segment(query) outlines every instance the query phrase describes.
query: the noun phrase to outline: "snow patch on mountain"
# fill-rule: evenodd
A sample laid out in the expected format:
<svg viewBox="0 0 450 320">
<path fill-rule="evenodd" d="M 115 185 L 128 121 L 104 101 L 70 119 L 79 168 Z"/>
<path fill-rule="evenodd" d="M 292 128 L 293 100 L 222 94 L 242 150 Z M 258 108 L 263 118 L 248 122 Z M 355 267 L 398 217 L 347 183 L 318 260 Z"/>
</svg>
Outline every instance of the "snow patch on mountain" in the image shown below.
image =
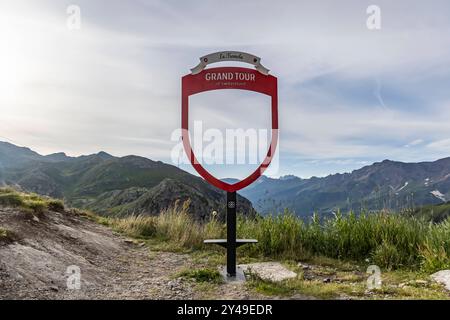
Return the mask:
<svg viewBox="0 0 450 320">
<path fill-rule="evenodd" d="M 402 190 L 406 187 L 408 186 L 409 182 L 405 182 L 405 183 L 402 187 L 397 190 L 397 192 L 401 191 Z"/>
<path fill-rule="evenodd" d="M 444 202 L 446 202 L 447 201 L 444 195 L 438 190 L 433 190 L 435 191 L 431 191 L 430 193 L 437 198 L 443 201 Z"/>
<path fill-rule="evenodd" d="M 401 191 L 408 186 L 409 182 L 405 182 L 405 184 L 401 187 L 397 189 L 390 185 L 389 187 L 393 190 L 393 193 L 394 191 L 396 195 L 398 195 L 400 191 Z"/>
</svg>

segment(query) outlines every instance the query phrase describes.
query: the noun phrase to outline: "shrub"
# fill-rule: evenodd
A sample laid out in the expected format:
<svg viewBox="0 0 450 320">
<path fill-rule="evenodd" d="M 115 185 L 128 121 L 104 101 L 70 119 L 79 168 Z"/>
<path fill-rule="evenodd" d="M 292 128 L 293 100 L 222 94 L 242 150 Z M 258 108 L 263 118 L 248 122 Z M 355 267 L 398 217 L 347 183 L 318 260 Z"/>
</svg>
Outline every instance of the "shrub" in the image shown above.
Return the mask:
<svg viewBox="0 0 450 320">
<path fill-rule="evenodd" d="M 390 270 L 402 266 L 402 258 L 399 252 L 395 246 L 387 242 L 384 242 L 376 248 L 372 253 L 372 259 L 374 263 L 380 267 L 388 268 L 386 269 Z"/>
<path fill-rule="evenodd" d="M 264 218 L 250 219 L 241 218 L 238 222 L 238 234 L 244 238 L 254 238 L 258 240 L 257 245 L 249 245 L 242 249 L 246 250 L 250 253 L 254 253 L 266 256 L 273 256 L 278 257 L 282 256 L 286 258 L 297 258 L 306 254 L 301 240 L 303 235 L 304 227 L 302 220 L 287 211 L 283 214 L 275 217 L 269 216 Z"/>
<path fill-rule="evenodd" d="M 53 211 L 60 212 L 64 211 L 65 207 L 63 201 L 55 199 L 51 199 L 47 201 L 47 206 L 49 210 Z"/>
<path fill-rule="evenodd" d="M 7 187 L 1 187 L 0 190 L 0 194 L 14 193 L 15 191 L 14 189 Z"/>
<path fill-rule="evenodd" d="M 180 248 L 197 249 L 204 247 L 203 240 L 207 238 L 215 238 L 223 234 L 226 226 L 214 217 L 207 223 L 200 223 L 192 218 L 188 212 L 189 200 L 180 206 L 178 202 L 172 207 L 165 210 L 158 216 L 134 215 L 123 218 L 116 218 L 100 217 L 90 213 L 84 213 L 85 216 L 98 223 L 109 226 L 118 231 L 132 237 L 143 239 L 158 238 L 170 242 Z"/>
<path fill-rule="evenodd" d="M 138 216 L 130 216 L 126 218 L 120 219 L 114 219 L 109 223 L 118 231 L 124 233 L 132 237 L 141 238 L 150 238 L 156 234 L 156 223 L 154 217 L 144 216 L 140 215 Z"/>
<path fill-rule="evenodd" d="M 23 200 L 21 196 L 19 194 L 11 192 L 10 193 L 6 192 L 1 192 L 0 195 L 0 205 L 7 206 L 13 206 L 15 207 L 23 205 Z"/>
<path fill-rule="evenodd" d="M 201 225 L 192 219 L 188 212 L 189 205 L 189 201 L 186 201 L 180 209 L 178 201 L 173 207 L 160 213 L 156 220 L 157 230 L 157 234 L 162 238 L 175 240 L 180 246 L 190 248 L 199 248 L 203 246 L 204 235 L 204 230 Z"/>
<path fill-rule="evenodd" d="M 432 272 L 450 268 L 450 218 L 441 223 L 436 225 L 430 225 L 429 231 L 425 240 L 424 243 L 419 246 L 419 254 L 421 258 L 422 269 L 425 271 Z"/>
<path fill-rule="evenodd" d="M 64 203 L 60 200 L 50 198 L 42 196 L 32 193 L 26 193 L 22 192 L 9 188 L 0 188 L 0 205 L 6 206 L 19 207 L 25 209 L 26 211 L 39 214 L 45 212 L 48 208 L 48 210 L 61 212 L 64 211 Z"/>
<path fill-rule="evenodd" d="M 197 282 L 206 282 L 215 283 L 219 284 L 223 282 L 223 278 L 217 270 L 207 269 L 198 269 L 196 270 L 187 270 L 178 274 L 182 277 L 195 280 Z"/>
<path fill-rule="evenodd" d="M 9 242 L 13 241 L 17 238 L 15 234 L 11 231 L 3 228 L 0 228 L 0 242 Z"/>
<path fill-rule="evenodd" d="M 32 210 L 34 212 L 32 213 L 40 214 L 45 212 L 47 208 L 47 203 L 43 200 L 25 200 L 23 205 L 24 207 Z"/>
</svg>

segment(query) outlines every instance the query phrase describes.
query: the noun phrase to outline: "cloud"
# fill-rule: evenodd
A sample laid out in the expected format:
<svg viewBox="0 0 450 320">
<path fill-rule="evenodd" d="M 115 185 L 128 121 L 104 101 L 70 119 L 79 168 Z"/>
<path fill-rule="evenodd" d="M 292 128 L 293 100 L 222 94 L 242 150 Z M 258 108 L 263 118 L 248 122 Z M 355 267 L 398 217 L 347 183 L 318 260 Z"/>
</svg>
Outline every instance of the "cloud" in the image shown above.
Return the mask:
<svg viewBox="0 0 450 320">
<path fill-rule="evenodd" d="M 412 141 L 405 145 L 404 147 L 408 147 L 407 148 L 416 146 L 422 144 L 424 142 L 423 139 L 416 139 Z"/>
<path fill-rule="evenodd" d="M 366 9 L 371 1 L 320 1 L 291 1 L 281 4 L 271 1 L 249 1 L 232 3 L 220 1 L 77 1 L 81 9 L 82 29 L 73 33 L 66 29 L 66 8 L 70 1 L 57 2 L 46 0 L 35 2 L 19 0 L 0 6 L 1 41 L 0 109 L 2 120 L 0 135 L 44 153 L 63 151 L 73 155 L 97 152 L 101 149 L 117 155 L 136 154 L 170 162 L 171 133 L 180 126 L 180 77 L 198 62 L 198 57 L 213 51 L 231 49 L 247 51 L 257 54 L 279 79 L 281 142 L 280 172 L 309 176 L 314 173 L 328 173 L 359 167 L 363 163 L 388 158 L 407 161 L 428 160 L 449 155 L 445 142 L 449 138 L 450 103 L 448 88 L 450 77 L 449 1 L 434 1 L 432 5 L 422 1 L 378 1 L 382 16 L 382 30 L 370 32 L 366 27 Z M 238 115 L 228 108 L 230 101 L 225 97 L 204 99 L 201 105 L 202 115 L 221 126 L 229 125 L 247 127 L 250 120 L 262 125 L 268 119 L 251 107 L 239 109 Z M 238 96 L 234 101 L 249 106 L 255 104 L 250 97 Z M 315 168 L 295 165 L 309 159 L 318 161 Z"/>
<path fill-rule="evenodd" d="M 428 148 L 439 150 L 439 151 L 450 152 L 450 139 L 445 139 L 441 140 L 435 141 L 427 145 Z"/>
</svg>

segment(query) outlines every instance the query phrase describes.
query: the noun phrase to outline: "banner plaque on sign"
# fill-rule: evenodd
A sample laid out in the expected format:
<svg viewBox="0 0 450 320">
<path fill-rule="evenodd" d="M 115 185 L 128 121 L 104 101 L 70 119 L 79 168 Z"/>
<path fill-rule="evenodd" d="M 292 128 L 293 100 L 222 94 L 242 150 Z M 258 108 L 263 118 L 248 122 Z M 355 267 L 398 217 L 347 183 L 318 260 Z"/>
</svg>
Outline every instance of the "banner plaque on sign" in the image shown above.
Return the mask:
<svg viewBox="0 0 450 320">
<path fill-rule="evenodd" d="M 182 77 L 182 136 L 184 148 L 189 159 L 195 170 L 209 183 L 227 192 L 227 239 L 205 240 L 205 243 L 215 243 L 227 248 L 227 273 L 229 277 L 236 277 L 236 247 L 248 243 L 254 243 L 258 241 L 251 239 L 236 239 L 236 191 L 246 187 L 259 178 L 268 167 L 275 153 L 278 140 L 278 111 L 277 78 L 268 74 L 269 70 L 262 66 L 260 58 L 247 53 L 231 51 L 213 53 L 200 58 L 200 64 L 191 69 L 192 73 Z M 192 95 L 213 90 L 223 90 L 226 89 L 236 89 L 257 92 L 271 97 L 271 142 L 265 158 L 256 170 L 244 179 L 234 184 L 227 183 L 215 177 L 208 172 L 197 159 L 192 148 L 189 135 L 189 97 Z M 254 65 L 255 69 L 236 67 L 221 67 L 204 69 L 209 64 L 223 61 L 238 61 Z"/>
</svg>

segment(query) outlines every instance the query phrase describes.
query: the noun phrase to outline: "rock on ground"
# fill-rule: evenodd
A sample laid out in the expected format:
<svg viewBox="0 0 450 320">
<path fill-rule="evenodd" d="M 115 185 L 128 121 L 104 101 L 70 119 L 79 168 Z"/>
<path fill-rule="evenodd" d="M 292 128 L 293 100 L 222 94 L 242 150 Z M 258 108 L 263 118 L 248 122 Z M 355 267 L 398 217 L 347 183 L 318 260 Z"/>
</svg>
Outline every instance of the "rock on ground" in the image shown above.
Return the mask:
<svg viewBox="0 0 450 320">
<path fill-rule="evenodd" d="M 438 282 L 444 285 L 446 289 L 450 291 L 450 270 L 441 270 L 431 275 L 431 278 L 437 282 Z"/>
<path fill-rule="evenodd" d="M 296 273 L 288 269 L 278 262 L 263 262 L 261 263 L 255 263 L 238 265 L 243 269 L 245 273 L 252 273 L 256 275 L 263 280 L 277 282 L 297 277 Z"/>
</svg>

